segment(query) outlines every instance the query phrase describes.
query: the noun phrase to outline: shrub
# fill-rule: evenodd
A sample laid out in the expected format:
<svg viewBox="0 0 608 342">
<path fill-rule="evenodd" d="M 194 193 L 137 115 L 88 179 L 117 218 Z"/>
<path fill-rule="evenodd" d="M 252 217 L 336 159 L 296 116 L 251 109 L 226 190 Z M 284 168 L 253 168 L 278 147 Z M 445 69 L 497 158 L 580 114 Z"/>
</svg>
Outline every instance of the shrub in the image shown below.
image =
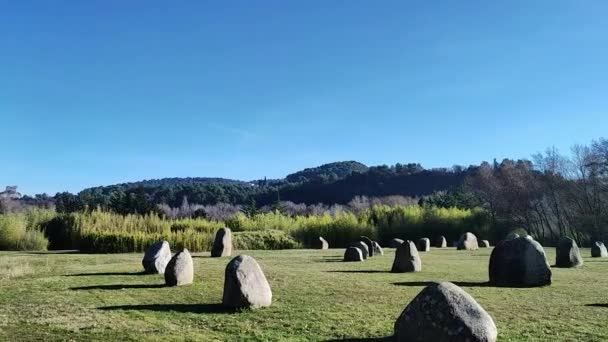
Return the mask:
<svg viewBox="0 0 608 342">
<path fill-rule="evenodd" d="M 233 240 L 234 248 L 241 250 L 268 250 L 291 249 L 298 248 L 302 246 L 292 237 L 282 231 L 276 230 L 267 230 L 265 231 L 255 231 L 235 232 Z"/>
<path fill-rule="evenodd" d="M 14 214 L 8 215 L 0 215 L 0 249 L 5 250 L 16 250 L 19 246 L 19 242 L 25 234 L 26 230 L 26 224 L 22 216 Z"/>
<path fill-rule="evenodd" d="M 34 251 L 46 251 L 49 244 L 49 241 L 45 237 L 43 232 L 36 230 L 27 230 L 19 241 L 17 249 L 21 250 Z"/>
</svg>

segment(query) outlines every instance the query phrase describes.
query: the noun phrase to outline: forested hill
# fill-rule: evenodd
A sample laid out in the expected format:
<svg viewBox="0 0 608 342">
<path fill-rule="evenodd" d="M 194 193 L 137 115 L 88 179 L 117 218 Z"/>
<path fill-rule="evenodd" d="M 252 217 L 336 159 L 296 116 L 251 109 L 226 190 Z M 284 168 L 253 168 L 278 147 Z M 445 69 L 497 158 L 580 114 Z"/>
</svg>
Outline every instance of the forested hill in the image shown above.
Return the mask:
<svg viewBox="0 0 608 342">
<path fill-rule="evenodd" d="M 113 185 L 86 189 L 80 192 L 77 197 L 65 193 L 56 195 L 59 201 L 81 203 L 90 207 L 123 207 L 127 212 L 129 207 L 140 208 L 143 204 L 152 205 L 163 203 L 176 207 L 180 205 L 185 196 L 190 203 L 205 204 L 214 204 L 220 202 L 235 204 L 249 204 L 253 198 L 259 206 L 275 203 L 278 200 L 309 204 L 322 203 L 328 204 L 347 203 L 357 195 L 374 196 L 400 195 L 413 197 L 427 195 L 437 191 L 452 189 L 461 185 L 471 169 L 456 168 L 426 170 L 419 164 L 398 164 L 391 166 L 375 166 L 369 167 L 356 161 L 346 161 L 327 164 L 293 173 L 283 179 L 271 180 L 240 181 L 220 178 L 169 178 Z"/>
</svg>

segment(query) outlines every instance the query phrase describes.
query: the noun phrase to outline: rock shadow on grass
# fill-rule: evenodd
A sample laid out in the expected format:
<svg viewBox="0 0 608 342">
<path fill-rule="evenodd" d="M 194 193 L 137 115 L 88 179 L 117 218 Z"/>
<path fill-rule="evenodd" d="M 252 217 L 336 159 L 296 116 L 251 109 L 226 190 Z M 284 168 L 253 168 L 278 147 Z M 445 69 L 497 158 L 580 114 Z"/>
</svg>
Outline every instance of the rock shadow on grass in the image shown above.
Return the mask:
<svg viewBox="0 0 608 342">
<path fill-rule="evenodd" d="M 168 287 L 164 284 L 113 284 L 109 285 L 97 285 L 87 286 L 75 287 L 71 287 L 70 290 L 112 290 L 135 289 L 148 289 L 161 288 Z"/>
<path fill-rule="evenodd" d="M 490 282 L 476 282 L 456 281 L 449 281 L 457 286 L 464 287 L 494 287 Z M 417 286 L 427 286 L 440 281 L 410 281 L 408 282 L 396 282 L 391 284 L 398 286 L 410 286 L 414 287 Z"/>
<path fill-rule="evenodd" d="M 238 310 L 226 307 L 219 303 L 213 304 L 153 304 L 131 305 L 109 306 L 103 307 L 99 307 L 96 309 L 107 311 L 144 311 L 167 312 L 194 313 L 222 313 L 222 314 L 239 312 Z"/>
<path fill-rule="evenodd" d="M 593 303 L 591 304 L 585 304 L 585 306 L 591 307 L 595 307 L 608 308 L 608 303 Z"/>
<path fill-rule="evenodd" d="M 334 273 L 391 273 L 390 271 L 382 270 L 330 270 L 325 272 Z"/>
<path fill-rule="evenodd" d="M 89 273 L 85 273 L 69 274 L 63 275 L 67 277 L 86 276 L 117 276 L 144 275 L 149 274 L 143 271 L 139 271 L 137 272 L 109 272 Z"/>
<path fill-rule="evenodd" d="M 326 340 L 326 342 L 339 342 L 337 341 L 346 342 L 370 342 L 375 341 L 379 342 L 384 341 L 395 341 L 395 338 L 392 336 L 388 336 L 386 337 L 382 337 L 362 338 L 352 338 L 336 339 Z"/>
</svg>

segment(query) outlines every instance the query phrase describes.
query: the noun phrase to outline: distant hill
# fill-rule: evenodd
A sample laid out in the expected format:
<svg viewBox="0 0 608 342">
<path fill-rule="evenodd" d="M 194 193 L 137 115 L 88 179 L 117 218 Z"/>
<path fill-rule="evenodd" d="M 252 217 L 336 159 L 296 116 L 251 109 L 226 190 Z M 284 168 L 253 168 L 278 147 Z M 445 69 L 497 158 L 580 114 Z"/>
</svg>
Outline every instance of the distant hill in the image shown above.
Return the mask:
<svg viewBox="0 0 608 342">
<path fill-rule="evenodd" d="M 391 166 L 382 165 L 369 167 L 356 161 L 346 161 L 326 164 L 317 167 L 309 168 L 290 174 L 283 179 L 244 181 L 219 178 L 196 177 L 192 178 L 168 178 L 127 183 L 91 188 L 81 191 L 77 196 L 89 207 L 110 207 L 116 203 L 140 203 L 144 201 L 151 204 L 165 203 L 175 207 L 180 205 L 185 196 L 190 203 L 211 204 L 222 202 L 236 204 L 245 204 L 255 200 L 257 205 L 261 206 L 273 203 L 278 199 L 309 204 L 320 203 L 331 204 L 336 203 L 345 204 L 357 195 L 374 196 L 400 195 L 413 197 L 427 195 L 437 191 L 448 190 L 461 186 L 472 168 L 442 169 L 425 170 L 420 164 L 398 164 Z"/>
<path fill-rule="evenodd" d="M 317 167 L 307 168 L 303 170 L 286 176 L 286 181 L 292 183 L 301 183 L 313 181 L 330 182 L 342 179 L 354 173 L 363 173 L 367 172 L 369 168 L 364 164 L 354 161 L 345 161 L 343 162 L 336 162 L 322 165 Z"/>
</svg>

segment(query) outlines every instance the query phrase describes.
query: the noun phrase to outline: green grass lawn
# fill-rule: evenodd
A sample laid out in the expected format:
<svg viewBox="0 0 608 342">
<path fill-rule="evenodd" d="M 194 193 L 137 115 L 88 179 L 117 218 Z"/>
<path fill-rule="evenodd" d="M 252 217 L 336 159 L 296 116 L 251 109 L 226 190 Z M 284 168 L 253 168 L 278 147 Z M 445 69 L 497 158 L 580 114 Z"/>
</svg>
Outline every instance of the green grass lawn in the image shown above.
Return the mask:
<svg viewBox="0 0 608 342">
<path fill-rule="evenodd" d="M 141 254 L 95 255 L 50 253 L 46 254 L 11 252 L 0 252 L 0 339 L 8 341 L 131 341 L 156 340 L 160 341 L 267 340 L 374 340 L 392 335 L 394 321 L 410 300 L 430 281 L 451 281 L 461 286 L 477 300 L 495 320 L 501 341 L 593 341 L 608 340 L 608 259 L 589 258 L 589 249 L 582 249 L 586 264 L 576 269 L 553 269 L 553 285 L 542 288 L 518 289 L 490 287 L 486 285 L 490 248 L 469 252 L 448 248 L 422 253 L 423 268 L 421 273 L 389 274 L 394 254 L 394 250 L 360 263 L 341 263 L 343 250 L 327 250 L 246 251 L 242 253 L 255 257 L 265 272 L 273 291 L 273 304 L 270 308 L 234 313 L 225 312 L 220 305 L 223 287 L 224 269 L 230 258 L 209 258 L 207 254 L 195 254 L 195 284 L 177 288 L 163 288 L 164 278 L 159 275 L 141 275 Z M 554 263 L 554 249 L 547 248 L 549 262 Z"/>
</svg>

